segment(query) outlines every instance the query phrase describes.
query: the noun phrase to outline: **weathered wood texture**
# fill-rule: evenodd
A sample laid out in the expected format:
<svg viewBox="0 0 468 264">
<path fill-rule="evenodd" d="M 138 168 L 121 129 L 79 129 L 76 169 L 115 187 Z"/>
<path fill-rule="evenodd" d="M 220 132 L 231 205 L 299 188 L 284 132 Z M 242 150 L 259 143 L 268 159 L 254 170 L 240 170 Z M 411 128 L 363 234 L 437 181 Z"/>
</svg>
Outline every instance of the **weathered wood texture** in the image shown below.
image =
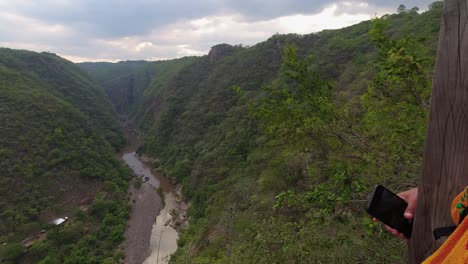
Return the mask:
<svg viewBox="0 0 468 264">
<path fill-rule="evenodd" d="M 468 0 L 446 0 L 439 38 L 436 67 L 432 91 L 432 98 L 424 152 L 422 175 L 419 186 L 418 205 L 416 212 L 413 233 L 409 248 L 409 263 L 420 263 L 440 246 L 440 241 L 435 241 L 432 231 L 436 228 L 454 225 L 450 216 L 450 207 L 452 200 L 468 183 L 468 23 Z"/>
</svg>

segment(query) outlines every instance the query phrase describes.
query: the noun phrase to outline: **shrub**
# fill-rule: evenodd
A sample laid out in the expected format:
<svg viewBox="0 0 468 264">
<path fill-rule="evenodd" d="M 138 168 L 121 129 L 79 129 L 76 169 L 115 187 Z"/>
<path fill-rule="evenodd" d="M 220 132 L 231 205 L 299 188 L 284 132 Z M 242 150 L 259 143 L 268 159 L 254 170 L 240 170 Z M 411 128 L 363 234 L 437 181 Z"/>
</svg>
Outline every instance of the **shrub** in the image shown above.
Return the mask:
<svg viewBox="0 0 468 264">
<path fill-rule="evenodd" d="M 24 247 L 19 243 L 12 243 L 10 244 L 4 245 L 4 246 L 0 248 L 0 256 L 11 262 L 15 262 L 20 258 L 24 251 Z"/>
</svg>

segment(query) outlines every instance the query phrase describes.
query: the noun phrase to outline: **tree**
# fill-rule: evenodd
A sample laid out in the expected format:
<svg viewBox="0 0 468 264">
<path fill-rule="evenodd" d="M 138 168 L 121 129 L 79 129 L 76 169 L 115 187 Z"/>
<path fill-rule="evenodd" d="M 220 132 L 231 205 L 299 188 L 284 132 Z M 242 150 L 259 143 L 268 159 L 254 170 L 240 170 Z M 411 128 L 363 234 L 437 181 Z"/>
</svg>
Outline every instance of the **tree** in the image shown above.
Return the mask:
<svg viewBox="0 0 468 264">
<path fill-rule="evenodd" d="M 442 9 L 444 5 L 444 2 L 442 1 L 437 1 L 432 3 L 428 6 L 429 10 L 438 9 Z"/>
<path fill-rule="evenodd" d="M 62 263 L 58 257 L 54 256 L 47 256 L 47 257 L 43 259 L 43 260 L 38 263 L 40 264 L 58 264 Z"/>
<path fill-rule="evenodd" d="M 17 243 L 12 243 L 14 244 L 8 244 L 0 248 L 0 256 L 4 257 L 5 259 L 13 262 L 16 263 L 16 262 L 23 253 L 24 248 L 23 247 L 21 244 Z"/>
<path fill-rule="evenodd" d="M 406 11 L 406 6 L 402 4 L 401 3 L 397 9 L 397 11 L 400 15 L 400 13 L 405 13 Z"/>
<path fill-rule="evenodd" d="M 332 101 L 332 88 L 330 84 L 322 79 L 318 71 L 311 66 L 311 58 L 300 59 L 296 52 L 297 48 L 293 45 L 287 45 L 284 49 L 283 63 L 281 70 L 281 80 L 271 85 L 262 87 L 267 94 L 265 98 L 258 102 L 253 109 L 252 113 L 260 122 L 261 128 L 268 134 L 278 138 L 292 140 L 298 142 L 301 140 L 325 141 L 329 134 L 328 132 L 334 119 L 334 105 Z"/>
<path fill-rule="evenodd" d="M 375 65 L 376 73 L 373 82 L 361 98 L 362 104 L 366 111 L 362 119 L 362 132 L 368 140 L 369 151 L 367 155 L 374 155 L 373 161 L 382 163 L 378 166 L 374 166 L 378 173 L 374 172 L 369 174 L 385 175 L 385 181 L 399 181 L 403 178 L 409 179 L 411 183 L 415 183 L 418 177 L 421 160 L 421 154 L 424 137 L 430 95 L 432 62 L 426 49 L 420 44 L 409 38 L 392 39 L 385 33 L 386 21 L 381 18 L 373 21 L 373 26 L 370 32 L 371 38 L 379 49 L 379 62 Z"/>
<path fill-rule="evenodd" d="M 416 6 L 412 8 L 409 10 L 412 12 L 418 12 L 420 10 L 419 7 Z"/>
</svg>

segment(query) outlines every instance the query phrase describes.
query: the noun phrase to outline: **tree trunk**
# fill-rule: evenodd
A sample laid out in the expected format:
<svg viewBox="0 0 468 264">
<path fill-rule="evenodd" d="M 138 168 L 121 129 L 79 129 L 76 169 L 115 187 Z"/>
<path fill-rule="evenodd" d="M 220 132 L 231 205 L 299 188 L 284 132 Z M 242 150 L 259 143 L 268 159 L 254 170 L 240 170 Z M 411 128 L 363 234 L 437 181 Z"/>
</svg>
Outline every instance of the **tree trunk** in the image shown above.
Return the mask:
<svg viewBox="0 0 468 264">
<path fill-rule="evenodd" d="M 443 15 L 439 40 L 429 119 L 426 137 L 422 170 L 422 175 L 419 186 L 418 205 L 416 211 L 412 237 L 409 246 L 409 263 L 420 263 L 437 249 L 442 241 L 436 241 L 432 233 L 435 228 L 450 226 L 454 225 L 450 216 L 450 208 L 452 200 L 468 183 L 468 16 L 468 0 L 446 0 Z"/>
</svg>

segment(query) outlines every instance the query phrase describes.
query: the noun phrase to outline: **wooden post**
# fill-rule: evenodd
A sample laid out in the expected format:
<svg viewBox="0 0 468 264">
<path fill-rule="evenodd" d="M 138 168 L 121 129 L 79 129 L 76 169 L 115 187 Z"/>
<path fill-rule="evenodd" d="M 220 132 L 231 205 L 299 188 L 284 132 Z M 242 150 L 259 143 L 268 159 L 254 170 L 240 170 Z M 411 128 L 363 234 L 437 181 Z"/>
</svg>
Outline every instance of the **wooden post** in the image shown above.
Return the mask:
<svg viewBox="0 0 468 264">
<path fill-rule="evenodd" d="M 453 225 L 450 215 L 450 207 L 452 200 L 468 183 L 468 0 L 446 0 L 441 26 L 433 86 L 430 112 L 425 144 L 422 171 L 422 175 L 419 186 L 418 203 L 416 211 L 412 237 L 409 246 L 409 263 L 420 263 L 440 246 L 441 242 L 435 240 L 432 233 L 435 228 Z"/>
</svg>

